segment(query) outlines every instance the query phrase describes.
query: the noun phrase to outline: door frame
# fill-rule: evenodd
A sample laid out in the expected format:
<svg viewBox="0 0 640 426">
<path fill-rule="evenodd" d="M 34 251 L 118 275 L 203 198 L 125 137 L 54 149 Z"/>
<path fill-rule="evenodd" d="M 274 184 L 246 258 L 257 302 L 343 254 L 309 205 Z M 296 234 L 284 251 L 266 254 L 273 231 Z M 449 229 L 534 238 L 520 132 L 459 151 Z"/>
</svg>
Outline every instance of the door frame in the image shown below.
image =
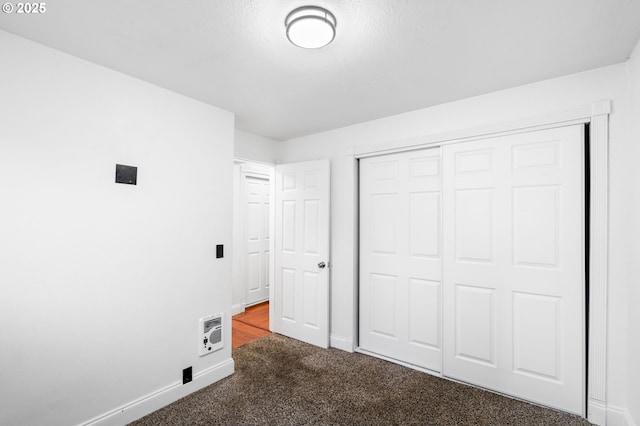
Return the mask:
<svg viewBox="0 0 640 426">
<path fill-rule="evenodd" d="M 270 199 L 269 214 L 269 249 L 272 254 L 274 234 L 273 219 L 274 208 L 273 203 L 273 196 L 275 169 L 275 165 L 268 163 L 262 163 L 251 160 L 247 160 L 236 158 L 234 161 L 234 166 L 238 166 L 237 179 L 237 196 L 234 196 L 234 213 L 239 219 L 236 226 L 234 219 L 234 232 L 233 239 L 234 245 L 233 252 L 234 258 L 233 281 L 235 286 L 238 282 L 242 283 L 242 297 L 239 303 L 232 303 L 232 315 L 244 312 L 247 305 L 246 264 L 246 252 L 247 248 L 245 239 L 246 231 L 246 199 L 245 176 L 251 176 L 269 180 L 269 195 Z M 270 256 L 268 268 L 269 268 L 269 282 L 272 283 L 273 256 Z M 270 284 L 269 295 L 269 301 L 272 297 L 271 285 Z"/>
<path fill-rule="evenodd" d="M 360 175 L 358 159 L 368 157 L 450 144 L 484 139 L 494 137 L 577 124 L 589 124 L 588 143 L 589 156 L 588 193 L 589 228 L 587 232 L 588 238 L 584 243 L 588 249 L 588 271 L 589 281 L 586 295 L 588 302 L 586 309 L 587 320 L 586 329 L 586 418 L 593 424 L 606 425 L 607 405 L 606 393 L 607 373 L 608 262 L 609 232 L 608 228 L 609 182 L 609 164 L 608 157 L 609 135 L 609 117 L 612 111 L 612 100 L 603 100 L 584 107 L 545 116 L 475 128 L 390 142 L 376 147 L 355 147 L 353 158 L 356 176 Z M 356 254 L 354 272 L 355 281 L 354 290 L 354 347 L 358 351 L 359 310 L 357 308 L 359 301 L 359 280 L 358 276 L 359 242 L 357 236 L 354 242 Z M 356 207 L 353 217 L 356 233 L 359 227 L 359 212 Z M 354 181 L 354 192 L 357 204 L 359 190 L 359 181 L 356 177 Z"/>
</svg>

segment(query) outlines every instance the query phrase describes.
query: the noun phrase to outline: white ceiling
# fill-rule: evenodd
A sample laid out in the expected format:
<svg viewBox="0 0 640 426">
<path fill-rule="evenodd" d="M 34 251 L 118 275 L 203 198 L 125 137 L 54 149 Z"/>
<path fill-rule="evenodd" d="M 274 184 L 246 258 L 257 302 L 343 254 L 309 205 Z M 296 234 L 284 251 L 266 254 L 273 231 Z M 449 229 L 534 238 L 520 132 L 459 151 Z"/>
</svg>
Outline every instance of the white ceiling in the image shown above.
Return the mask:
<svg viewBox="0 0 640 426">
<path fill-rule="evenodd" d="M 47 11 L 40 15 L 0 14 L 0 28 L 98 64 L 236 113 L 236 128 L 280 140 L 287 139 L 524 84 L 625 61 L 640 36 L 640 0 L 239 0 L 57 0 L 46 3 Z M 291 45 L 285 36 L 284 19 L 293 8 L 308 4 L 323 6 L 334 12 L 338 22 L 336 40 L 321 50 L 304 50 Z"/>
</svg>

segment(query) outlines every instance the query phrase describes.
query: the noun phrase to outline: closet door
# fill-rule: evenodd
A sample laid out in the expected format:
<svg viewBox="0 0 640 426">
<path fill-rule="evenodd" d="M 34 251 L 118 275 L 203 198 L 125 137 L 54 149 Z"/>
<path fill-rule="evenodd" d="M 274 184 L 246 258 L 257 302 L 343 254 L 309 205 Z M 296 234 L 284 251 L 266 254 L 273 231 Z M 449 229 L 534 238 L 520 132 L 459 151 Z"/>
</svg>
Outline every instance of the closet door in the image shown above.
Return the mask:
<svg viewBox="0 0 640 426">
<path fill-rule="evenodd" d="M 441 370 L 441 213 L 441 195 L 440 148 L 360 159 L 360 320 L 359 343 L 360 349 L 435 371 Z"/>
<path fill-rule="evenodd" d="M 585 383 L 584 301 L 585 287 L 584 245 L 583 126 L 567 127 L 443 146 L 444 284 L 444 340 L 443 375 L 580 415 L 584 415 Z"/>
</svg>

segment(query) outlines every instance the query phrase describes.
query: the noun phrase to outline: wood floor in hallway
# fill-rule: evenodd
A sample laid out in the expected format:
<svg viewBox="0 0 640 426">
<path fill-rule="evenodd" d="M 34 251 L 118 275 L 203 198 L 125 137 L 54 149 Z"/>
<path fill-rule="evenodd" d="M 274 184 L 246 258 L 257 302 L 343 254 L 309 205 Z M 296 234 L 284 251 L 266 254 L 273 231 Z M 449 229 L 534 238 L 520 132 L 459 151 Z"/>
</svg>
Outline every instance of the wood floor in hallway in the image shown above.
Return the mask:
<svg viewBox="0 0 640 426">
<path fill-rule="evenodd" d="M 272 333 L 269 329 L 269 301 L 246 308 L 245 312 L 235 315 L 232 319 L 232 348 L 234 349 L 245 344 Z"/>
</svg>

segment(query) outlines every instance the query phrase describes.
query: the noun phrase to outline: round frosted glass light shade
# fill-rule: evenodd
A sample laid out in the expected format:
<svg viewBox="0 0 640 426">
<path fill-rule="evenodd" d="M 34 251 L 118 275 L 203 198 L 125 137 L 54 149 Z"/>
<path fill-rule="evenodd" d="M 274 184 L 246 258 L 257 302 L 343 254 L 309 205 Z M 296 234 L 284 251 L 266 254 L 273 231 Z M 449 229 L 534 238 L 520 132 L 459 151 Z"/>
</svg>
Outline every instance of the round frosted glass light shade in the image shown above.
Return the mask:
<svg viewBox="0 0 640 426">
<path fill-rule="evenodd" d="M 323 47 L 332 42 L 335 36 L 335 28 L 336 24 L 335 17 L 329 12 L 321 8 L 312 6 L 307 6 L 295 10 L 288 15 L 286 20 L 287 34 L 288 39 L 295 45 L 304 48 L 310 49 Z"/>
</svg>

